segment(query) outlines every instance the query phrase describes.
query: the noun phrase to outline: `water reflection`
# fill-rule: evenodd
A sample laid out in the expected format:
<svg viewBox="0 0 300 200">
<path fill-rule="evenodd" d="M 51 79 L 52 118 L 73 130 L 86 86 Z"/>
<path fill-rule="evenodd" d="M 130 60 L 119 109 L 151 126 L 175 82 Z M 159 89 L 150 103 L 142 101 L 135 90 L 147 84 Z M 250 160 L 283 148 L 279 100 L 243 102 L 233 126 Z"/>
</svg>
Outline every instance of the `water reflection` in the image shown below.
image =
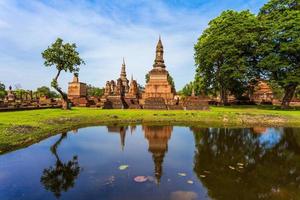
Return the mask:
<svg viewBox="0 0 300 200">
<path fill-rule="evenodd" d="M 126 133 L 127 129 L 128 131 L 128 126 L 107 126 L 108 133 L 115 133 L 120 134 L 121 149 L 124 150 L 125 145 Z"/>
<path fill-rule="evenodd" d="M 300 148 L 298 143 L 299 137 L 294 129 L 290 128 L 264 129 L 259 128 L 249 129 L 224 129 L 210 128 L 208 129 L 193 129 L 196 147 L 194 159 L 194 170 L 198 177 L 207 188 L 210 197 L 214 199 L 295 199 L 300 197 L 300 157 L 299 152 Z"/>
<path fill-rule="evenodd" d="M 0 157 L 0 199 L 53 199 L 53 193 L 56 198 L 67 199 L 151 199 L 182 199 L 186 200 L 197 199 L 250 199 L 299 199 L 300 193 L 300 134 L 299 129 L 287 128 L 265 128 L 261 127 L 247 128 L 205 128 L 141 125 L 143 126 L 114 126 L 85 128 L 66 133 L 51 138 L 31 147 Z M 150 179 L 143 183 L 138 183 L 133 180 L 138 176 L 145 176 Z M 129 169 L 123 170 L 118 169 L 122 165 L 128 165 Z M 45 156 L 49 150 L 50 145 L 50 156 L 54 161 Z M 38 158 L 42 162 L 31 164 Z M 32 177 L 32 184 L 26 181 Z M 33 167 L 37 170 L 30 171 Z M 187 181 L 192 180 L 192 185 Z M 78 156 L 81 160 L 79 165 Z M 24 176 L 23 181 L 19 181 Z"/>
<path fill-rule="evenodd" d="M 52 154 L 56 157 L 56 161 L 55 165 L 43 170 L 43 173 L 41 177 L 41 182 L 44 186 L 45 189 L 51 191 L 58 199 L 61 195 L 62 191 L 67 192 L 70 188 L 74 187 L 75 181 L 79 174 L 81 169 L 79 165 L 77 156 L 72 156 L 74 157 L 70 160 L 66 162 L 62 162 L 59 156 L 58 157 L 57 149 L 63 140 L 67 137 L 67 133 L 62 133 L 59 139 L 52 145 L 50 149 Z"/>
<path fill-rule="evenodd" d="M 165 155 L 165 154 L 168 150 L 168 142 L 171 136 L 173 128 L 172 126 L 143 126 L 144 133 L 145 137 L 148 141 L 148 151 L 152 154 L 152 158 L 154 163 L 154 172 L 156 179 L 157 183 L 160 183 L 160 180 L 163 173 L 163 162 Z"/>
<path fill-rule="evenodd" d="M 160 181 L 163 171 L 163 162 L 165 155 L 165 154 L 168 150 L 168 142 L 171 137 L 172 132 L 174 127 L 170 126 L 142 126 L 142 129 L 144 133 L 144 137 L 147 139 L 148 143 L 148 152 L 152 153 L 152 157 L 154 164 L 154 174 L 156 178 L 157 183 L 160 183 Z M 126 133 L 128 130 L 128 126 L 107 126 L 107 129 L 109 133 L 116 133 L 120 135 L 120 142 L 122 151 L 124 151 L 125 145 Z M 132 135 L 135 131 L 137 126 L 130 126 L 130 131 Z"/>
</svg>

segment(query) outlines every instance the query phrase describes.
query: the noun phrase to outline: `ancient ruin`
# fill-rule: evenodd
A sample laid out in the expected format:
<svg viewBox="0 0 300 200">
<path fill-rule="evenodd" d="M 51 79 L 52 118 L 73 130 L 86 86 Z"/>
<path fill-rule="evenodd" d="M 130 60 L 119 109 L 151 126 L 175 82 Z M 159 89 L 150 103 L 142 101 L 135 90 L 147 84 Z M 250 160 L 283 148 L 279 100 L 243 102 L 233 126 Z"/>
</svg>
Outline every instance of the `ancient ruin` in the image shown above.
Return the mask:
<svg viewBox="0 0 300 200">
<path fill-rule="evenodd" d="M 114 80 L 108 81 L 106 83 L 104 95 L 101 99 L 102 104 L 104 109 L 122 109 L 124 108 L 137 109 L 141 108 L 139 102 L 139 92 L 138 85 L 136 80 L 133 80 L 133 76 L 131 79 L 130 84 L 128 78 L 127 80 L 126 65 L 124 59 L 123 60 L 120 76 L 117 80 L 116 83 Z"/>
<path fill-rule="evenodd" d="M 7 94 L 3 100 L 0 100 L 0 111 L 21 110 L 37 109 L 46 108 L 56 108 L 61 107 L 62 103 L 60 99 L 54 99 L 41 95 L 37 93 L 33 93 L 32 91 L 28 90 L 21 90 L 17 91 L 17 90 L 13 91 L 11 86 L 9 86 L 9 91 L 8 89 Z"/>
<path fill-rule="evenodd" d="M 165 65 L 163 56 L 164 52 L 162 42 L 160 36 L 156 48 L 156 54 L 153 66 L 153 69 L 148 73 L 149 79 L 147 83 L 146 84 L 144 93 L 142 95 L 142 99 L 141 103 L 142 103 L 144 108 L 147 109 L 166 109 L 168 104 L 169 105 L 173 105 L 174 103 L 175 90 L 172 86 L 168 80 L 169 78 L 169 74 L 167 70 Z"/>
<path fill-rule="evenodd" d="M 104 95 L 99 99 L 91 97 L 86 98 L 85 84 L 79 82 L 78 76 L 74 76 L 73 82 L 69 83 L 68 97 L 75 106 L 89 106 L 93 105 L 97 107 L 101 107 L 105 109 L 161 109 L 180 110 L 184 109 L 189 110 L 203 110 L 208 109 L 208 104 L 209 100 L 208 98 L 193 96 L 180 99 L 180 96 L 176 96 L 176 91 L 170 80 L 171 78 L 165 64 L 163 55 L 165 55 L 161 38 L 160 37 L 156 46 L 156 52 L 153 67 L 149 72 L 147 76 L 148 78 L 145 88 L 143 92 L 139 90 L 139 86 L 136 80 L 134 80 L 132 75 L 130 82 L 127 77 L 125 60 L 123 58 L 120 75 L 116 81 L 114 80 L 107 81 L 104 90 Z M 95 102 L 92 104 L 88 102 Z"/>
<path fill-rule="evenodd" d="M 68 98 L 72 103 L 75 106 L 80 106 L 85 107 L 89 105 L 88 103 L 87 96 L 87 86 L 85 83 L 79 82 L 79 79 L 78 74 L 74 74 L 73 81 L 68 83 Z"/>
<path fill-rule="evenodd" d="M 255 83 L 250 84 L 250 90 L 249 95 L 250 101 L 251 101 L 257 104 L 272 104 L 274 97 L 273 92 L 271 88 L 268 84 L 267 81 L 261 80 L 255 80 Z"/>
</svg>

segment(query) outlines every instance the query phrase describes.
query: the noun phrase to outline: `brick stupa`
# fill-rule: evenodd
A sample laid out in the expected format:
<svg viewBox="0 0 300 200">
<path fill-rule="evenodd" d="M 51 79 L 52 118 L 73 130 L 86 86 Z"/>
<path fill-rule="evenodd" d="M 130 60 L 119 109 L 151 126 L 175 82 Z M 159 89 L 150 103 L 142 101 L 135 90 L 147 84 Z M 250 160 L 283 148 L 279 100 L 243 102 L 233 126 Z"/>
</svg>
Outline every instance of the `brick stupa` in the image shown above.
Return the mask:
<svg viewBox="0 0 300 200">
<path fill-rule="evenodd" d="M 156 48 L 156 55 L 155 60 L 153 65 L 153 69 L 149 72 L 149 79 L 145 87 L 145 90 L 142 96 L 143 101 L 142 101 L 144 104 L 144 108 L 149 109 L 166 109 L 166 105 L 171 104 L 172 101 L 174 101 L 174 89 L 168 80 L 169 73 L 168 72 L 165 65 L 163 55 L 164 52 L 162 42 L 160 36 Z"/>
</svg>

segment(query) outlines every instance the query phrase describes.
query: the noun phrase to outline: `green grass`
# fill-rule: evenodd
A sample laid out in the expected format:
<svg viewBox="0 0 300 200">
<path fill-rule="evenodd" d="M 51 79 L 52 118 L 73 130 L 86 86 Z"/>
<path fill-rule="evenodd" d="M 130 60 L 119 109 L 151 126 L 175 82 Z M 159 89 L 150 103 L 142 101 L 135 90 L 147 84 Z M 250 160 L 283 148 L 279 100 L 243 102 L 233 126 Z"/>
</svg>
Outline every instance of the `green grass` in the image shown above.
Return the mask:
<svg viewBox="0 0 300 200">
<path fill-rule="evenodd" d="M 30 111 L 0 112 L 0 153 L 3 153 L 32 144 L 52 135 L 73 129 L 87 126 L 111 124 L 127 124 L 132 123 L 136 124 L 145 123 L 184 125 L 219 127 L 227 127 L 231 126 L 238 127 L 263 126 L 287 126 L 300 127 L 300 110 L 292 110 L 284 111 L 272 106 L 233 106 L 229 107 L 211 107 L 209 111 L 168 111 L 146 110 L 105 110 L 89 108 L 74 108 L 69 111 L 58 109 L 32 110 Z"/>
</svg>

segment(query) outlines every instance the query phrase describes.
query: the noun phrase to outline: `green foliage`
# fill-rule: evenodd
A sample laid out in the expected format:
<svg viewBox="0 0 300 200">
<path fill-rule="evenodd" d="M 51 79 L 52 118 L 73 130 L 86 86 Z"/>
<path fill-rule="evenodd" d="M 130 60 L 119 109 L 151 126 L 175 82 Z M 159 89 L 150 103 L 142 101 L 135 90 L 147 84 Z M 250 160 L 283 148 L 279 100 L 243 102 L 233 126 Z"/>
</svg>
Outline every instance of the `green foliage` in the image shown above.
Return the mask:
<svg viewBox="0 0 300 200">
<path fill-rule="evenodd" d="M 150 79 L 150 76 L 148 72 L 145 76 L 145 80 L 147 84 L 148 83 Z"/>
<path fill-rule="evenodd" d="M 50 90 L 50 88 L 46 86 L 42 86 L 42 87 L 37 88 L 36 93 L 40 96 L 45 96 L 51 98 L 57 98 L 60 96 L 55 92 Z"/>
<path fill-rule="evenodd" d="M 298 86 L 295 92 L 295 96 L 296 98 L 300 99 L 300 86 Z"/>
<path fill-rule="evenodd" d="M 67 43 L 63 44 L 63 40 L 59 38 L 55 41 L 55 42 L 42 53 L 42 57 L 45 59 L 44 64 L 47 67 L 55 66 L 56 67 L 58 71 L 62 71 L 73 73 L 78 73 L 79 71 L 79 65 L 84 64 L 84 61 L 79 57 L 79 53 L 76 51 L 76 47 L 77 48 L 75 43 L 71 44 Z"/>
<path fill-rule="evenodd" d="M 206 93 L 221 94 L 222 103 L 226 103 L 228 94 L 230 93 L 238 97 L 243 93 L 250 79 L 257 76 L 257 59 L 256 50 L 258 43 L 259 31 L 261 28 L 255 16 L 248 11 L 244 11 L 238 12 L 230 10 L 224 12 L 218 17 L 211 21 L 210 20 L 209 26 L 202 34 L 195 46 L 195 53 L 196 73 L 195 82 L 198 87 L 204 89 Z"/>
<path fill-rule="evenodd" d="M 7 93 L 6 92 L 5 86 L 1 81 L 0 83 L 0 99 L 1 99 L 5 97 Z"/>
<path fill-rule="evenodd" d="M 271 88 L 273 92 L 274 98 L 278 99 L 282 99 L 284 95 L 284 89 L 279 85 L 278 84 L 276 81 L 272 81 L 272 80 L 268 82 L 268 83 Z"/>
<path fill-rule="evenodd" d="M 29 91 L 27 91 L 23 89 L 16 89 L 14 92 L 16 96 L 16 98 L 21 99 L 21 96 L 27 93 Z"/>
<path fill-rule="evenodd" d="M 90 96 L 101 97 L 104 93 L 104 89 L 102 88 L 95 87 L 91 85 L 88 85 L 87 88 L 87 92 L 88 96 Z"/>
<path fill-rule="evenodd" d="M 193 82 L 191 82 L 187 84 L 181 89 L 183 90 L 179 91 L 179 95 L 180 94 L 184 96 L 191 96 L 193 89 L 194 85 L 193 87 Z"/>
<path fill-rule="evenodd" d="M 171 85 L 173 90 L 175 91 L 175 84 L 173 78 L 169 73 L 167 79 L 169 84 Z"/>
<path fill-rule="evenodd" d="M 62 70 L 63 71 L 73 73 L 77 76 L 79 71 L 79 67 L 81 64 L 85 64 L 83 60 L 79 57 L 79 53 L 76 50 L 76 44 L 72 44 L 66 43 L 64 44 L 62 39 L 58 38 L 54 43 L 43 52 L 42 51 L 42 56 L 44 59 L 44 65 L 47 67 L 55 66 L 57 70 L 57 74 L 55 78 L 52 80 L 51 85 L 54 88 L 58 91 L 66 103 L 68 109 L 68 101 L 67 94 L 63 92 L 61 88 L 59 86 L 57 81 Z"/>
<path fill-rule="evenodd" d="M 259 13 L 258 17 L 265 27 L 263 34 L 264 41 L 261 45 L 262 58 L 260 65 L 267 73 L 270 77 L 273 80 L 285 90 L 283 101 L 290 101 L 294 93 L 295 89 L 300 83 L 300 33 L 300 4 L 299 0 L 271 0 L 263 6 Z M 285 103 L 288 105 L 289 102 Z"/>
</svg>

